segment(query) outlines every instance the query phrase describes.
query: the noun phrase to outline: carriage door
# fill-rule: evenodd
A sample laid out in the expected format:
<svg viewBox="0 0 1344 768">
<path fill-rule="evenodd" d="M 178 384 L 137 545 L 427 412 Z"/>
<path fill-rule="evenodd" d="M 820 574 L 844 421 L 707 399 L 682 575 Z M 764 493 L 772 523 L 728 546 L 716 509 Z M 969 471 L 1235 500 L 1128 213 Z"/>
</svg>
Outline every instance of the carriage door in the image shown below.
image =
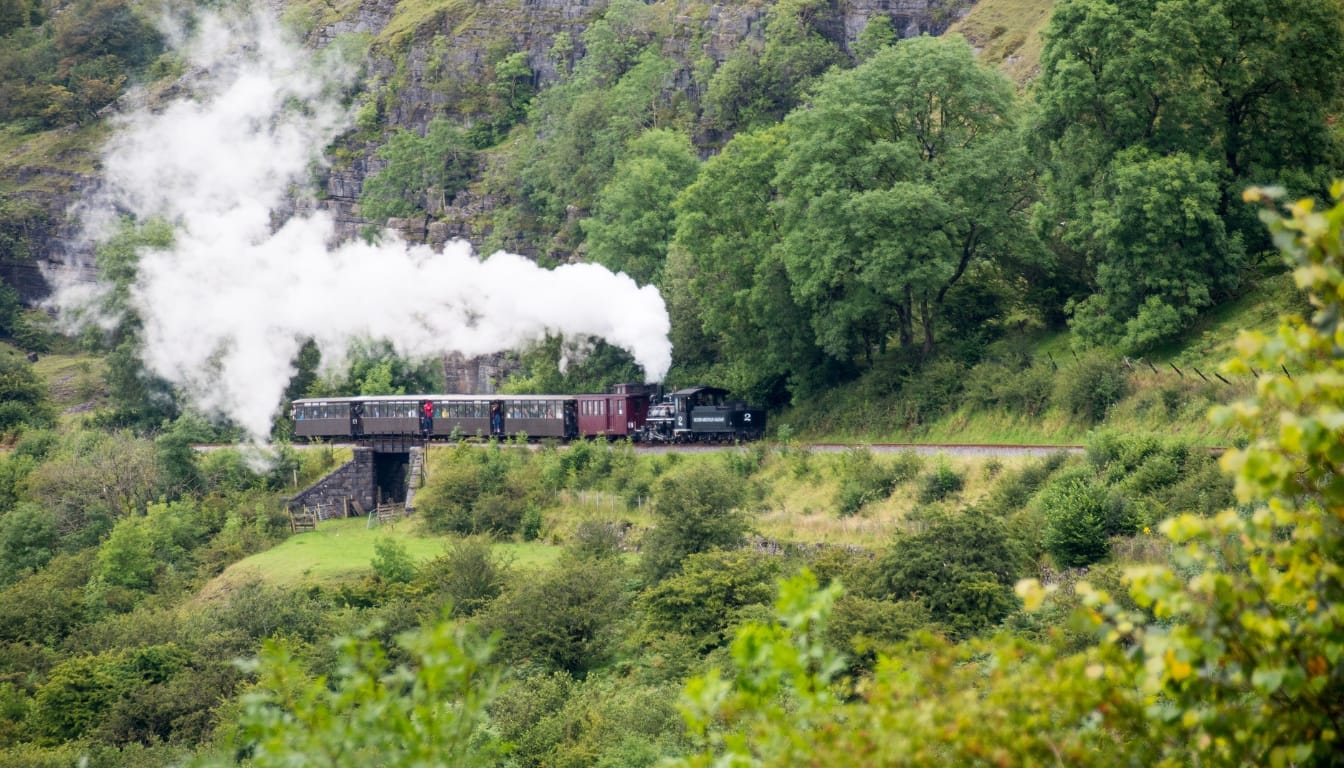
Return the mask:
<svg viewBox="0 0 1344 768">
<path fill-rule="evenodd" d="M 504 405 L 503 401 L 490 401 L 489 412 L 490 433 L 492 436 L 501 437 L 505 435 L 505 418 Z"/>
<path fill-rule="evenodd" d="M 567 439 L 572 439 L 578 436 L 577 409 L 575 401 L 565 401 L 562 406 L 563 422 L 563 433 Z"/>
<path fill-rule="evenodd" d="M 350 405 L 350 434 L 353 438 L 362 436 L 362 427 L 363 403 L 359 402 L 355 402 Z"/>
</svg>

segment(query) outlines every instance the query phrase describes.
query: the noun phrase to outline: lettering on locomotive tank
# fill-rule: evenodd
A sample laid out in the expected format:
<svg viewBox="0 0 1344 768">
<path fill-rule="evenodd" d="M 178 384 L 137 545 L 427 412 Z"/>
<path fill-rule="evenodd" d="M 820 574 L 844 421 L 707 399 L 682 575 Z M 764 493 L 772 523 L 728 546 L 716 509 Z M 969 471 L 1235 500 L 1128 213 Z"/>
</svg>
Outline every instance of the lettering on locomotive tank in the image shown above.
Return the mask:
<svg viewBox="0 0 1344 768">
<path fill-rule="evenodd" d="M 721 416 L 697 416 L 692 420 L 698 424 L 721 424 L 725 423 L 725 419 Z"/>
</svg>

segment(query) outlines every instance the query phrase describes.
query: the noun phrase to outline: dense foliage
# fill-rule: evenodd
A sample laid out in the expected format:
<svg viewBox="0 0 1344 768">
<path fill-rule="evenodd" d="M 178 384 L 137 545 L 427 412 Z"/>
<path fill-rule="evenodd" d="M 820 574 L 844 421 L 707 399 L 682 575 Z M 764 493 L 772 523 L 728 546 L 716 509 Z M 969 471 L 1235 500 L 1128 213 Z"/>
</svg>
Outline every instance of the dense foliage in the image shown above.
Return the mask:
<svg viewBox="0 0 1344 768">
<path fill-rule="evenodd" d="M 552 261 L 588 257 L 660 286 L 673 316 L 677 378 L 710 377 L 773 407 L 858 384 L 790 423 L 805 430 L 868 434 L 873 423 L 916 428 L 962 404 L 1085 429 L 1109 421 L 1135 385 L 1119 357 L 1161 349 L 1263 272 L 1271 240 L 1313 305 L 1273 335 L 1248 335 L 1227 375 L 1256 376 L 1255 392 L 1217 415 L 1249 438 L 1222 458 L 1236 491 L 1204 449 L 1118 427 L 1092 432 L 1085 454 L 979 468 L 857 449 L 825 456 L 791 444 L 706 455 L 638 454 L 628 445 L 458 445 L 431 451 L 414 537 L 441 537 L 443 555 L 419 560 L 389 535 L 351 576 L 248 579 L 230 566 L 292 538 L 280 499 L 336 466 L 334 450 L 284 451 L 265 469 L 237 450 L 193 451 L 217 431 L 183 409 L 137 362 L 139 324 L 129 301 L 139 245 L 171 242 L 170 222 L 127 222 L 97 253 L 115 326 L 79 341 L 107 358 L 108 409 L 60 420 L 37 369 L 20 355 L 0 361 L 0 764 L 123 766 L 385 762 L 555 766 L 687 764 L 1333 764 L 1339 751 L 1341 615 L 1340 365 L 1344 187 L 1325 211 L 1305 202 L 1274 208 L 1282 190 L 1250 187 L 1270 236 L 1237 199 L 1254 182 L 1319 195 L 1340 156 L 1338 128 L 1344 9 L 1337 1 L 1060 0 L 1035 84 L 1018 94 L 956 37 L 899 40 L 878 16 L 849 54 L 820 2 L 767 3 L 753 32 L 718 60 L 676 44 L 684 21 L 667 4 L 617 0 L 550 41 L 545 62 L 500 36 L 468 66 L 448 56 L 450 27 L 472 29 L 464 3 L 444 4 L 442 32 L 380 41 L 370 53 L 412 60 L 403 46 L 429 46 L 432 105 L 409 105 L 405 66 L 355 96 L 360 117 L 336 154 L 376 158 L 361 204 L 374 225 L 387 216 L 446 217 L 467 197 L 488 240 Z M 142 5 L 124 0 L 0 0 L 0 116 L 9 137 L 89 123 L 134 80 L 177 76 Z M 441 375 L 374 342 L 352 353 L 348 370 L 319 378 L 316 347 L 304 348 L 289 395 L 438 389 Z M 598 345 L 588 364 L 559 375 L 560 339 L 532 349 L 517 388 L 590 389 L 633 377 L 629 357 Z M 1162 423 L 1203 409 L 1218 390 L 1185 381 L 1149 387 L 1132 400 Z M 29 194 L 0 194 L 0 245 L 23 260 L 44 217 Z M 800 503 L 809 519 L 858 529 L 899 507 L 873 539 L 852 547 L 818 545 L 787 508 Z M 1015 345 L 1025 332 L 1069 323 L 1080 350 L 1071 360 L 1033 359 Z M 0 285 L 0 333 L 26 351 L 43 343 L 13 292 Z M 537 561 L 511 563 L 502 546 L 532 554 Z M 770 515 L 780 539 L 755 535 Z"/>
</svg>

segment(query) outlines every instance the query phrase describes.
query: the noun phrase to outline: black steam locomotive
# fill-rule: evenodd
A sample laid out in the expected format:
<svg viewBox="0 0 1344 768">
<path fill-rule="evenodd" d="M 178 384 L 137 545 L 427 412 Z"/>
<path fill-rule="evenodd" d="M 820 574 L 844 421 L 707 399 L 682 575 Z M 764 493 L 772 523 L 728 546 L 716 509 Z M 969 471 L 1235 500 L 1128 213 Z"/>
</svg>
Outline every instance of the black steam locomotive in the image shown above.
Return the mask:
<svg viewBox="0 0 1344 768">
<path fill-rule="evenodd" d="M 660 396 L 655 386 L 625 383 L 604 394 L 554 395 L 401 395 L 299 399 L 293 402 L 294 436 L 298 440 L 323 439 L 367 440 L 386 439 L 450 439 L 471 437 L 580 439 L 587 438 L 630 439 L 639 442 L 663 443 L 730 442 L 761 439 L 766 429 L 765 409 L 727 400 L 728 390 L 710 387 L 691 387 Z"/>
</svg>

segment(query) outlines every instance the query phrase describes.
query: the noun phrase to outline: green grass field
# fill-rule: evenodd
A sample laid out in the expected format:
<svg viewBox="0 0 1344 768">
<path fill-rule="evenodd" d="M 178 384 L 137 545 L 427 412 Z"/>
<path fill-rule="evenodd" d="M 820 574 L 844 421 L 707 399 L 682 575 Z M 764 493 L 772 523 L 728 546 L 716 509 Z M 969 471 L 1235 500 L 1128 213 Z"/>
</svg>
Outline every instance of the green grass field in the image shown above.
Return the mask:
<svg viewBox="0 0 1344 768">
<path fill-rule="evenodd" d="M 248 557 L 230 566 L 203 590 L 203 596 L 229 591 L 236 585 L 259 579 L 275 585 L 320 584 L 335 584 L 344 580 L 361 578 L 371 572 L 376 542 L 387 537 L 400 543 L 417 563 L 423 563 L 441 554 L 452 537 L 424 534 L 415 520 L 407 519 L 394 524 L 370 527 L 365 518 L 350 518 L 321 522 L 315 532 L 295 534 L 271 549 Z M 547 565 L 559 557 L 561 547 L 537 542 L 520 543 L 502 542 L 495 545 L 496 556 L 515 567 L 528 568 Z"/>
</svg>

